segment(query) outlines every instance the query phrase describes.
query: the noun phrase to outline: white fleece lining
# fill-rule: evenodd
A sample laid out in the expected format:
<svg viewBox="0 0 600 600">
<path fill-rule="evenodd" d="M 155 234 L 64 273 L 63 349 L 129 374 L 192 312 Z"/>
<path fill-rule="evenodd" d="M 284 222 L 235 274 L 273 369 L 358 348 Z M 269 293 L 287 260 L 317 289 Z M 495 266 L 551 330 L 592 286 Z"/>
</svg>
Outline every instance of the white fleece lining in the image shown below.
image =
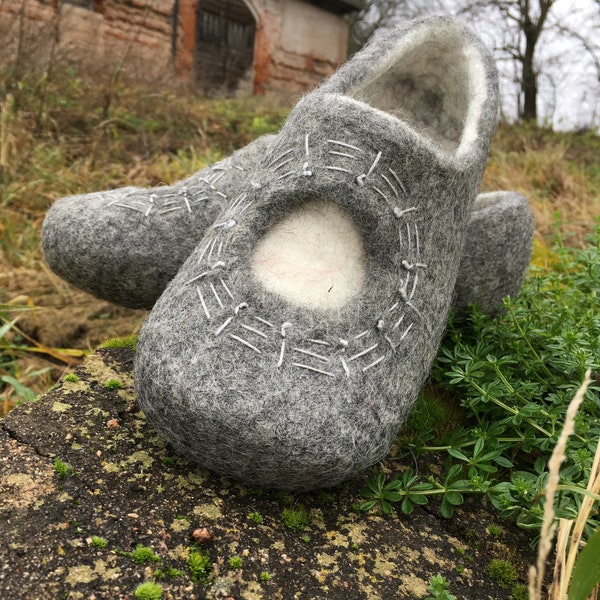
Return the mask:
<svg viewBox="0 0 600 600">
<path fill-rule="evenodd" d="M 360 292 L 365 278 L 364 253 L 361 237 L 351 217 L 334 204 L 321 202 L 308 202 L 293 212 L 270 230 L 258 244 L 252 256 L 252 270 L 254 275 L 267 289 L 295 305 L 314 309 L 329 310 L 340 308 Z"/>
<path fill-rule="evenodd" d="M 408 34 L 396 48 L 382 61 L 382 65 L 371 78 L 364 81 L 348 94 L 353 98 L 404 120 L 419 133 L 430 138 L 445 152 L 460 154 L 467 153 L 478 136 L 478 123 L 483 105 L 487 96 L 485 70 L 478 51 L 466 42 L 462 30 L 449 26 L 433 35 L 430 27 L 424 26 Z"/>
</svg>

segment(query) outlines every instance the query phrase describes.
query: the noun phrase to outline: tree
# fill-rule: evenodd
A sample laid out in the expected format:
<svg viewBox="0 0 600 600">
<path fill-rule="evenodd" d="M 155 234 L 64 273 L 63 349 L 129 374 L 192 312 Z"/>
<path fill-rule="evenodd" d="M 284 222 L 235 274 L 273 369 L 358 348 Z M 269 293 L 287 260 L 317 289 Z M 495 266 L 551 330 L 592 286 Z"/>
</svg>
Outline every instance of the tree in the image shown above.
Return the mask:
<svg viewBox="0 0 600 600">
<path fill-rule="evenodd" d="M 504 45 L 501 50 L 511 57 L 520 67 L 520 78 L 518 82 L 520 87 L 519 118 L 524 121 L 538 122 L 538 74 L 536 62 L 536 50 L 548 19 L 549 13 L 556 0 L 493 0 L 486 2 L 474 1 L 459 10 L 459 14 L 471 14 L 480 15 L 485 11 L 491 11 L 502 18 L 504 22 L 513 33 L 512 41 Z"/>
</svg>

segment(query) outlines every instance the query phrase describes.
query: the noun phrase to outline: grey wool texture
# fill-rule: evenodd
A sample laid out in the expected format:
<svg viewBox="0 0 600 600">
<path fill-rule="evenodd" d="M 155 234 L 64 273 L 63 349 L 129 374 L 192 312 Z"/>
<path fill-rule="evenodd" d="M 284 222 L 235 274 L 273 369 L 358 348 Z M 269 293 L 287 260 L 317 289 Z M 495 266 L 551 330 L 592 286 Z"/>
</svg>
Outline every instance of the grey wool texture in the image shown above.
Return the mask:
<svg viewBox="0 0 600 600">
<path fill-rule="evenodd" d="M 226 159 L 171 186 L 160 186 L 149 189 L 129 187 L 62 198 L 53 204 L 46 215 L 42 229 L 42 245 L 46 261 L 52 270 L 66 281 L 99 298 L 132 308 L 151 308 L 156 300 L 226 204 L 251 165 L 255 164 L 264 153 L 271 136 L 263 136 Z"/>
<path fill-rule="evenodd" d="M 527 199 L 517 192 L 493 192 L 478 195 L 470 216 L 467 239 L 454 292 L 453 307 L 460 311 L 466 310 L 470 304 L 475 304 L 485 313 L 496 315 L 502 311 L 502 299 L 507 296 L 516 297 L 521 289 L 530 261 L 534 231 L 534 221 Z"/>
<path fill-rule="evenodd" d="M 137 398 L 149 420 L 180 454 L 224 476 L 255 486 L 297 491 L 333 486 L 363 471 L 386 455 L 430 369 L 443 332 L 462 253 L 469 215 L 479 188 L 497 116 L 497 78 L 495 66 L 483 45 L 458 19 L 435 16 L 407 24 L 360 52 L 342 68 L 345 85 L 328 83 L 299 102 L 256 170 L 198 245 L 150 312 L 140 334 L 134 369 Z M 270 230 L 302 205 L 319 202 L 337 207 L 352 220 L 360 234 L 365 252 L 365 279 L 357 295 L 337 310 L 304 309 L 265 289 L 252 272 L 251 253 Z"/>
<path fill-rule="evenodd" d="M 147 189 L 127 187 L 58 199 L 45 217 L 42 239 L 46 260 L 51 268 L 68 282 L 102 299 L 133 308 L 151 308 L 220 212 L 226 207 L 227 201 L 252 173 L 258 161 L 276 139 L 276 135 L 264 135 L 228 158 L 173 185 Z M 466 246 L 457 279 L 453 308 L 463 311 L 472 303 L 491 315 L 499 314 L 503 297 L 518 295 L 528 266 L 533 238 L 533 221 L 527 200 L 517 192 L 498 191 L 478 195 L 469 219 Z M 162 203 L 178 210 L 165 213 L 165 218 L 157 218 L 149 208 Z M 187 199 L 196 199 L 190 213 L 184 202 L 168 204 L 182 195 L 187 189 Z M 143 218 L 138 212 L 146 206 Z"/>
</svg>

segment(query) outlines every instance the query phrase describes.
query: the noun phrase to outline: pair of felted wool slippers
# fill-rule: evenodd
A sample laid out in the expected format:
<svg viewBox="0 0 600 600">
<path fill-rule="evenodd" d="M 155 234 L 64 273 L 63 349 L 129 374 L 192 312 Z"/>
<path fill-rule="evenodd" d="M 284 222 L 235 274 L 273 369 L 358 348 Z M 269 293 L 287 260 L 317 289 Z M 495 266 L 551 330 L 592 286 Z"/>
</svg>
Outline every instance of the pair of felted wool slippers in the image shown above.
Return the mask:
<svg viewBox="0 0 600 600">
<path fill-rule="evenodd" d="M 172 186 L 147 190 L 128 188 L 59 200 L 49 211 L 42 230 L 47 263 L 62 277 L 95 295 L 127 306 L 152 307 L 140 334 L 134 372 L 137 397 L 150 422 L 181 454 L 220 474 L 254 485 L 298 491 L 335 485 L 380 460 L 390 448 L 431 367 L 453 301 L 460 308 L 473 301 L 494 312 L 505 294 L 517 294 L 530 256 L 533 223 L 526 200 L 514 193 L 483 194 L 476 200 L 497 116 L 497 76 L 493 61 L 479 39 L 454 17 L 434 16 L 409 22 L 364 48 L 316 90 L 299 101 L 278 135 L 262 138 L 220 163 Z"/>
</svg>

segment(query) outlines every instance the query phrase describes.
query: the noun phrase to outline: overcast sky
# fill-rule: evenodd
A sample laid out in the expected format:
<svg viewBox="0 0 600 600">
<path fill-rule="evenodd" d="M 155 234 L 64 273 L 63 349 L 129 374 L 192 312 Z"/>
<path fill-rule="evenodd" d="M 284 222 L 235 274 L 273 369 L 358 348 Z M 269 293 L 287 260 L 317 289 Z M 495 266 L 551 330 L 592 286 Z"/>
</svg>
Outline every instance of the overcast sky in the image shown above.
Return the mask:
<svg viewBox="0 0 600 600">
<path fill-rule="evenodd" d="M 537 61 L 540 70 L 538 107 L 540 118 L 547 118 L 556 129 L 570 129 L 580 127 L 595 127 L 597 130 L 600 125 L 600 85 L 598 68 L 594 61 L 600 65 L 600 6 L 593 0 L 557 0 L 549 17 L 547 28 L 539 43 Z M 510 115 L 516 115 L 515 92 L 509 93 L 510 71 L 506 66 L 501 68 L 505 76 L 503 82 L 505 104 L 510 106 Z M 593 56 L 585 50 L 581 42 L 555 31 L 555 23 L 572 30 L 582 36 L 590 47 L 594 47 L 595 51 Z"/>
</svg>

